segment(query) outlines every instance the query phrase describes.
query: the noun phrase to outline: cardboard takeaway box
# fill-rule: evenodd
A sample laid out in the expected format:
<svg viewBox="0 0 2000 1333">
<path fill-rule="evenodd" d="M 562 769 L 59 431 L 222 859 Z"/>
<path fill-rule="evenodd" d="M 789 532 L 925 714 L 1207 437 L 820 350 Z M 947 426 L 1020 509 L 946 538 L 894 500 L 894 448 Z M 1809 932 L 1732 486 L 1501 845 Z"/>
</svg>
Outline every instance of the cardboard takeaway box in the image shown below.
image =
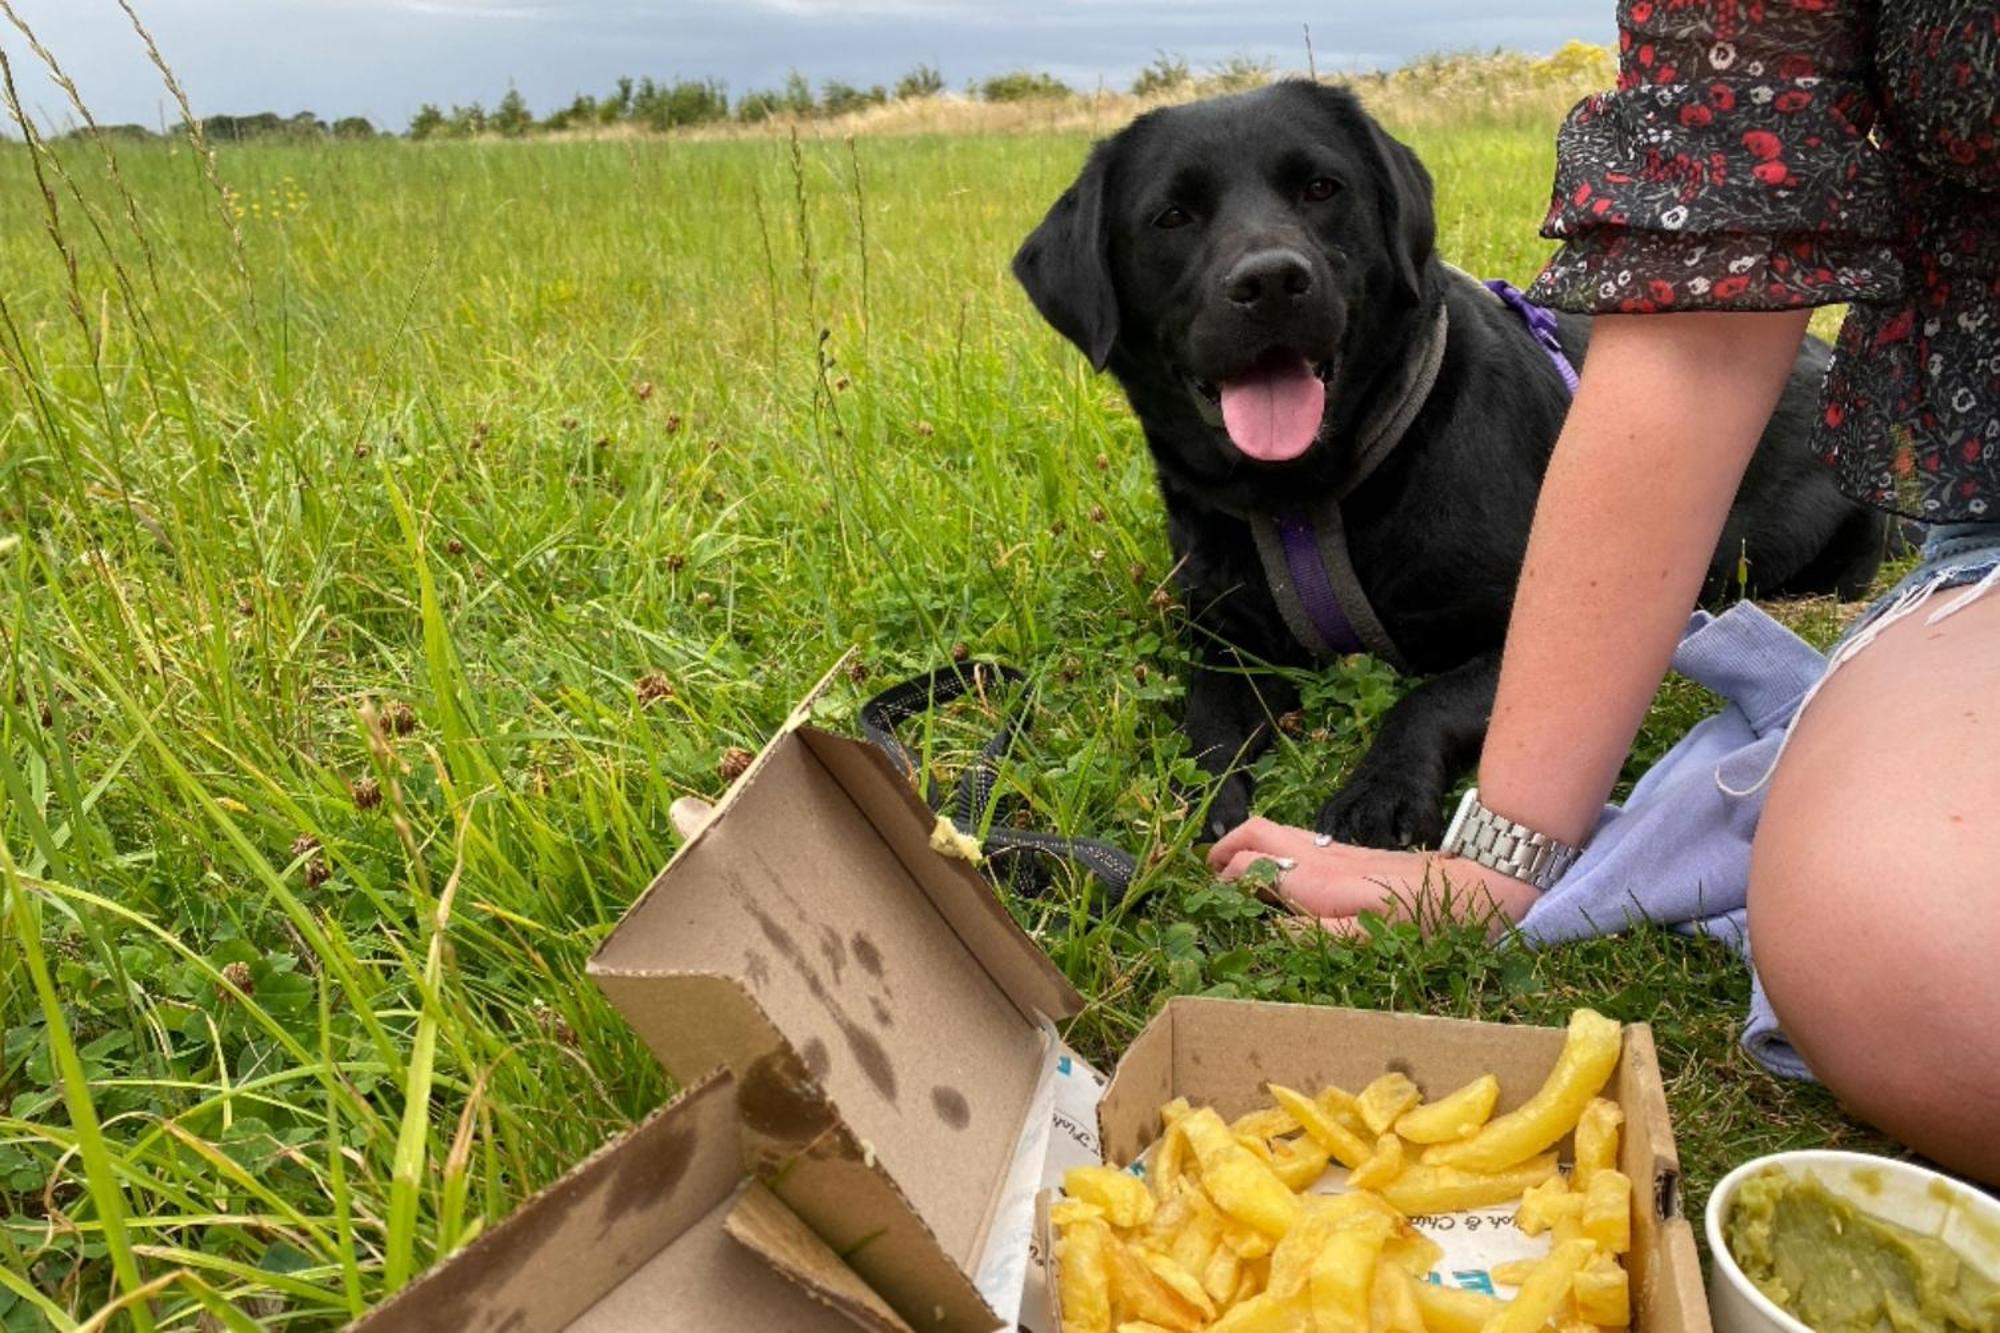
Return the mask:
<svg viewBox="0 0 2000 1333">
<path fill-rule="evenodd" d="M 1053 1024 L 1081 1010 L 1081 997 L 1011 918 L 972 864 L 932 850 L 936 818 L 877 748 L 807 725 L 812 705 L 840 671 L 837 666 L 803 702 L 636 903 L 588 965 L 591 975 L 686 1092 L 355 1326 L 354 1333 L 457 1329 L 520 1333 L 853 1328 L 979 1333 L 1014 1325 L 1030 1286 L 1037 1197 L 1051 1163 L 1079 1159 L 1076 1141 L 1055 1142 L 1065 1095 L 1097 1082 L 1078 1078 Z"/>
<path fill-rule="evenodd" d="M 913 1327 L 931 1333 L 983 1333 L 1016 1322 L 1051 1132 L 1054 1091 L 1063 1053 L 1053 1023 L 1080 1011 L 1082 999 L 1011 917 L 973 865 L 932 849 L 936 818 L 878 748 L 807 724 L 824 680 L 736 782 L 591 959 L 590 974 L 672 1076 L 687 1081 L 722 1066 L 736 1077 L 749 1169 Z"/>
<path fill-rule="evenodd" d="M 1063 1162 L 1095 1158 L 1100 1135 L 1090 1130 L 1097 1083 L 1076 1077 L 1054 1022 L 1074 1015 L 1082 1000 L 1014 921 L 975 867 L 932 846 L 935 816 L 875 747 L 809 725 L 810 710 L 834 672 L 806 700 L 690 837 L 589 963 L 590 974 L 686 1092 L 356 1327 L 366 1332 L 636 1333 L 637 1330 L 916 1329 L 919 1333 L 988 1333 L 1017 1323 L 1053 1329 L 1032 1255 L 1039 1256 L 1038 1201 Z M 1388 1067 L 1402 1068 L 1432 1096 L 1491 1070 L 1503 1083 L 1502 1108 L 1520 1103 L 1550 1069 L 1561 1044 L 1560 1032 L 1351 1011 L 1178 998 L 1135 1041 L 1095 1110 L 1106 1159 L 1132 1161 L 1158 1132 L 1157 1107 L 1176 1094 L 1235 1113 L 1262 1103 L 1264 1081 L 1359 1086 Z M 1696 1252 L 1679 1208 L 1678 1164 L 1649 1034 L 1631 1027 L 1613 1087 L 1628 1116 L 1624 1166 L 1648 1205 L 1637 1219 L 1631 1257 L 1638 1333 L 1707 1333 Z"/>
<path fill-rule="evenodd" d="M 907 1333 L 907 1328 L 857 1276 L 758 1183 L 744 1180 L 738 1130 L 737 1087 L 728 1072 L 716 1072 L 530 1200 L 492 1231 L 454 1255 L 353 1326 L 354 1333 L 630 1333 L 640 1330 L 697 1329 L 744 1333 L 781 1329 L 810 1333 Z"/>
<path fill-rule="evenodd" d="M 1177 997 L 1162 1008 L 1122 1057 L 1097 1109 L 1105 1160 L 1122 1165 L 1138 1160 L 1163 1131 L 1158 1108 L 1176 1096 L 1216 1108 L 1226 1120 L 1270 1104 L 1267 1083 L 1314 1089 L 1333 1084 L 1357 1090 L 1390 1069 L 1407 1074 L 1429 1098 L 1439 1097 L 1491 1071 L 1500 1079 L 1499 1114 L 1519 1106 L 1540 1087 L 1562 1050 L 1564 1030 L 1321 1007 Z M 1624 1259 L 1631 1275 L 1635 1333 L 1708 1333 L 1711 1327 L 1692 1227 L 1682 1211 L 1679 1162 L 1650 1027 L 1626 1025 L 1620 1061 L 1604 1094 L 1618 1101 L 1626 1116 L 1619 1167 L 1634 1183 L 1633 1247 Z M 1451 1218 L 1413 1219 L 1452 1253 Z M 1512 1214 L 1510 1209 L 1491 1211 L 1488 1221 Z"/>
</svg>

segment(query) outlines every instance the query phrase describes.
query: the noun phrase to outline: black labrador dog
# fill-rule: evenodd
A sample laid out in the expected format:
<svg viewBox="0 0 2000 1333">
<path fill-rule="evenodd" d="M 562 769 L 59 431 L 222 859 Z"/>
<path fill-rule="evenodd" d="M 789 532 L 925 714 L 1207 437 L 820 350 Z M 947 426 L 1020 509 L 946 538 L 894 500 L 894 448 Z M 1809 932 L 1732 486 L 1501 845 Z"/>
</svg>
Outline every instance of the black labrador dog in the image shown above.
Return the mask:
<svg viewBox="0 0 2000 1333">
<path fill-rule="evenodd" d="M 1431 179 L 1413 152 L 1384 132 L 1347 91 L 1291 80 L 1256 91 L 1151 112 L 1094 148 L 1081 175 L 1021 247 L 1013 269 L 1043 317 L 1123 386 L 1154 459 L 1180 584 L 1199 643 L 1183 726 L 1203 767 L 1225 776 L 1209 808 L 1217 836 L 1249 816 L 1253 784 L 1242 766 L 1269 741 L 1270 718 L 1296 707 L 1296 693 L 1280 676 L 1251 674 L 1243 660 L 1297 668 L 1354 644 L 1333 644 L 1323 605 L 1330 586 L 1341 613 L 1332 629 L 1367 626 L 1362 642 L 1425 680 L 1388 713 L 1371 748 L 1317 818 L 1319 830 L 1365 846 L 1436 844 L 1449 791 L 1476 756 L 1491 710 L 1503 637 L 1541 479 L 1570 400 L 1564 377 L 1519 311 L 1437 257 Z M 1756 594 L 1859 593 L 1874 576 L 1886 547 L 1886 519 L 1844 497 L 1807 448 L 1808 427 L 1828 351 L 1809 339 L 1732 509 L 1709 571 L 1705 600 L 1736 591 L 1743 561 Z M 1563 314 L 1553 325 L 1563 354 L 1581 364 L 1591 321 Z M 1338 557 L 1316 573 L 1322 548 Z"/>
</svg>

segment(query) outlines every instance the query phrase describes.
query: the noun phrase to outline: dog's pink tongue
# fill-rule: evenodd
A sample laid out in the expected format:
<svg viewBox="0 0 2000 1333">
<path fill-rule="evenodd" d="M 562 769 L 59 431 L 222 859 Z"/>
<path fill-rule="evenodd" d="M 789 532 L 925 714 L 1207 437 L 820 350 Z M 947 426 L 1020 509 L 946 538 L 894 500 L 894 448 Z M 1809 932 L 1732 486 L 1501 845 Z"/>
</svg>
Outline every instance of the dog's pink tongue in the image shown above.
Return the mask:
<svg viewBox="0 0 2000 1333">
<path fill-rule="evenodd" d="M 1302 357 L 1295 360 L 1261 366 L 1240 377 L 1222 382 L 1220 389 L 1221 409 L 1228 436 L 1243 453 L 1259 461 L 1275 462 L 1297 458 L 1311 446 L 1320 427 L 1325 404 L 1325 388 Z"/>
</svg>

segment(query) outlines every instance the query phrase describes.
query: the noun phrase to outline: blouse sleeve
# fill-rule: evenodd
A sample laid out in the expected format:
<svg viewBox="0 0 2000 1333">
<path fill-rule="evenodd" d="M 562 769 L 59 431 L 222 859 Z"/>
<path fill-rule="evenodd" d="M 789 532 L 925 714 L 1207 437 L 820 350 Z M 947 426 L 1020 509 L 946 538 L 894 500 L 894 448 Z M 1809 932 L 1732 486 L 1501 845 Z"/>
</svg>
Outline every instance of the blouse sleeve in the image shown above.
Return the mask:
<svg viewBox="0 0 2000 1333">
<path fill-rule="evenodd" d="M 1620 0 L 1620 73 L 1617 90 L 1587 98 L 1573 109 L 1559 134 L 1556 183 L 1542 235 L 1563 242 L 1529 293 L 1541 303 L 1583 312 L 1780 309 L 1896 296 L 1903 276 L 1893 242 L 1900 230 L 1886 155 L 1869 139 L 1877 111 L 1869 86 L 1875 2 L 1861 0 Z"/>
</svg>

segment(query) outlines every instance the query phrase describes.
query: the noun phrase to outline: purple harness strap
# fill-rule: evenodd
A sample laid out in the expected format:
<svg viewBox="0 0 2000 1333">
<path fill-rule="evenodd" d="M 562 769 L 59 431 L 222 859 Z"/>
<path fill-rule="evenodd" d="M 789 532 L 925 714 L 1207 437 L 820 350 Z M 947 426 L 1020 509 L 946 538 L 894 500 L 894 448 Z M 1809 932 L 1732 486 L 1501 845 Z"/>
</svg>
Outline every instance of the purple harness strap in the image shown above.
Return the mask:
<svg viewBox="0 0 2000 1333">
<path fill-rule="evenodd" d="M 1327 564 L 1328 556 L 1322 549 L 1322 534 L 1309 513 L 1293 511 L 1274 516 L 1292 597 L 1327 652 L 1340 655 L 1371 651 L 1343 603 Z M 1550 311 L 1528 301 L 1522 292 L 1504 279 L 1493 279 L 1482 284 L 1518 315 L 1548 356 L 1571 394 L 1578 388 L 1579 376 L 1561 347 L 1556 320 Z M 1388 648 L 1387 636 L 1375 619 L 1350 568 L 1344 570 L 1352 594 L 1363 599 L 1359 609 Z M 1348 566 L 1336 508 L 1329 516 L 1332 540 L 1339 544 L 1338 560 Z M 1275 588 L 1283 605 L 1285 590 Z M 1277 571 L 1270 571 L 1275 585 Z"/>
<path fill-rule="evenodd" d="M 1572 396 L 1579 386 L 1579 376 L 1559 342 L 1557 321 L 1549 310 L 1529 302 L 1522 292 L 1504 279 L 1485 280 L 1484 285 L 1520 316 L 1532 334 L 1547 353 Z"/>
<path fill-rule="evenodd" d="M 1367 649 L 1344 609 L 1330 579 L 1320 549 L 1317 530 L 1310 518 L 1296 512 L 1278 516 L 1279 533 L 1293 588 L 1302 609 L 1330 653 L 1341 655 L 1363 652 Z"/>
</svg>

